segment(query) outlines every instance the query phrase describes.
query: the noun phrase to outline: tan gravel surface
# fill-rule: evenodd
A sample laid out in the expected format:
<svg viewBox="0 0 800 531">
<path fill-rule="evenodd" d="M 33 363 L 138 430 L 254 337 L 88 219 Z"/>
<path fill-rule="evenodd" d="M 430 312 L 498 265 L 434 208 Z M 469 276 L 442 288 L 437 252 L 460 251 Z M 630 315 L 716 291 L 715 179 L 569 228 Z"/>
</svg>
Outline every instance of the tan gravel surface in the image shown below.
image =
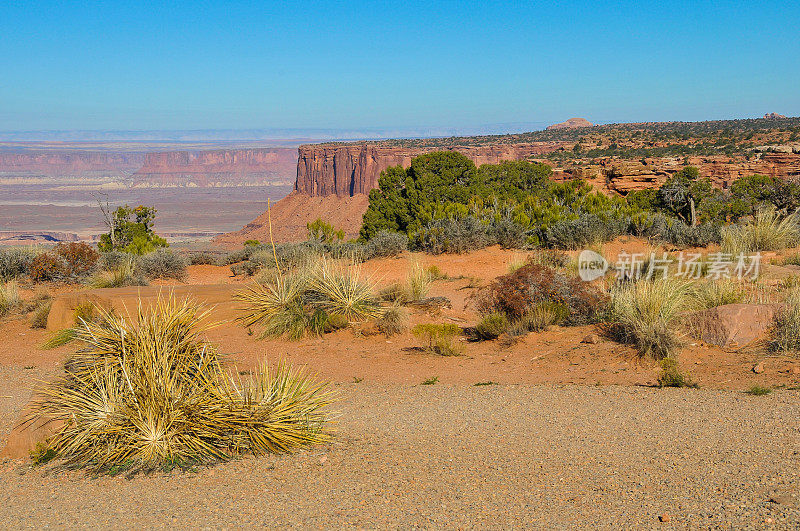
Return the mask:
<svg viewBox="0 0 800 531">
<path fill-rule="evenodd" d="M 374 386 L 363 383 L 339 386 L 344 394 L 336 444 L 292 456 L 249 458 L 191 472 L 158 473 L 149 476 L 92 478 L 81 472 L 34 468 L 15 460 L 0 465 L 0 528 L 55 527 L 217 527 L 264 526 L 403 528 L 542 526 L 546 527 L 637 528 L 710 527 L 797 528 L 800 517 L 800 391 L 779 391 L 757 398 L 732 391 L 566 386 Z M 21 407 L 23 400 L 3 400 L 3 417 Z M 0 383 L 9 387 L 21 376 L 0 370 Z"/>
</svg>

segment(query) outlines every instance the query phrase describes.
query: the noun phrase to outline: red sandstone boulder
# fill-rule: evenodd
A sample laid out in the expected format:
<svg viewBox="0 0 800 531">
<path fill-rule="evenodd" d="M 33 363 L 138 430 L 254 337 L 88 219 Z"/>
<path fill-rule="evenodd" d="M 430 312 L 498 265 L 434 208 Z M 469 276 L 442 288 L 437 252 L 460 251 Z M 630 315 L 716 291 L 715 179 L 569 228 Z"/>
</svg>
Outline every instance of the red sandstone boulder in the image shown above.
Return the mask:
<svg viewBox="0 0 800 531">
<path fill-rule="evenodd" d="M 775 314 L 781 305 L 773 304 L 762 305 L 748 304 L 732 304 L 716 307 L 691 314 L 688 318 L 689 326 L 692 336 L 707 343 L 726 348 L 740 348 L 766 336 L 768 331 L 772 325 Z"/>
</svg>

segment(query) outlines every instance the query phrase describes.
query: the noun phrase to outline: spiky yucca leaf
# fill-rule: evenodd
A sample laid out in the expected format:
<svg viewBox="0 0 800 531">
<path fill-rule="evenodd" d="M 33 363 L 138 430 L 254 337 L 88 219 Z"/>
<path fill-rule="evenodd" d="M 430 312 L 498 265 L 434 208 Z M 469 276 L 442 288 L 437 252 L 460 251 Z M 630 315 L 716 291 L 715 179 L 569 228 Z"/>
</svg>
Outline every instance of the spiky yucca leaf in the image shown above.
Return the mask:
<svg viewBox="0 0 800 531">
<path fill-rule="evenodd" d="M 339 266 L 322 257 L 310 275 L 309 287 L 312 291 L 313 302 L 315 306 L 331 314 L 341 315 L 351 320 L 357 320 L 381 316 L 382 310 L 374 295 L 374 284 L 363 278 L 359 267 L 352 263 L 349 267 Z"/>
<path fill-rule="evenodd" d="M 104 471 L 125 465 L 135 469 L 150 469 L 174 463 L 208 463 L 246 452 L 258 454 L 289 450 L 329 440 L 330 432 L 326 424 L 329 415 L 325 410 L 334 398 L 324 384 L 317 383 L 309 376 L 281 365 L 272 373 L 264 366 L 247 382 L 236 381 L 224 370 L 214 347 L 203 338 L 202 333 L 208 327 L 207 312 L 186 301 L 178 302 L 170 298 L 161 298 L 150 308 L 139 307 L 136 319 L 126 319 L 100 309 L 101 320 L 83 323 L 75 331 L 84 348 L 66 362 L 66 376 L 41 388 L 34 413 L 65 421 L 65 425 L 49 442 L 51 448 L 69 463 Z"/>
</svg>

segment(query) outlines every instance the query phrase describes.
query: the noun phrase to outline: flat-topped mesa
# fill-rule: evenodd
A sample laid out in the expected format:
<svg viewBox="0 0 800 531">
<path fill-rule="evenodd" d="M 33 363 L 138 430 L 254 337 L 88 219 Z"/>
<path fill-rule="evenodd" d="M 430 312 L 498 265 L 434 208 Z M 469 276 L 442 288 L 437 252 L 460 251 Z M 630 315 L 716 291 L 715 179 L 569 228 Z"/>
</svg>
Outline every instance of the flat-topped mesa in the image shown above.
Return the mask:
<svg viewBox="0 0 800 531">
<path fill-rule="evenodd" d="M 329 144 L 307 145 L 299 147 L 295 191 L 314 197 L 324 197 L 334 195 L 340 197 L 350 197 L 360 194 L 368 194 L 370 190 L 377 187 L 380 173 L 391 166 L 409 167 L 412 159 L 420 155 L 436 151 L 457 151 L 469 158 L 477 165 L 498 163 L 503 161 L 526 160 L 554 151 L 564 146 L 562 142 L 540 142 L 536 143 L 505 144 L 501 143 L 479 146 L 453 145 L 422 147 L 404 147 L 365 143 L 357 144 Z"/>
<path fill-rule="evenodd" d="M 291 174 L 296 161 L 295 149 L 289 148 L 254 148 L 242 149 L 183 151 L 174 151 L 147 153 L 142 166 L 133 174 L 134 186 L 232 186 L 278 184 L 283 184 Z"/>
<path fill-rule="evenodd" d="M 546 128 L 546 130 L 550 130 L 569 129 L 577 128 L 592 127 L 594 124 L 583 118 L 571 118 L 563 122 L 551 125 Z"/>
</svg>

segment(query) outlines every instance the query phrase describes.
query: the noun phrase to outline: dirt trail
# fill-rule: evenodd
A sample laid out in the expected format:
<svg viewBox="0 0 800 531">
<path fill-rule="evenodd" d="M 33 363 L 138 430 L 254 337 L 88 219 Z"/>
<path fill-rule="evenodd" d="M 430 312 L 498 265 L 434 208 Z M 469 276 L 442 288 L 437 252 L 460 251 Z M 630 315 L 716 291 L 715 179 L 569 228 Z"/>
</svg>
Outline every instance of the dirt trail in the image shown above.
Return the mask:
<svg viewBox="0 0 800 531">
<path fill-rule="evenodd" d="M 330 447 L 283 457 L 248 458 L 191 473 L 176 472 L 129 478 L 89 478 L 83 473 L 33 469 L 13 461 L 0 465 L 0 527 L 197 527 L 270 526 L 399 528 L 420 527 L 540 527 L 651 528 L 660 525 L 658 516 L 669 515 L 666 527 L 794 527 L 800 524 L 800 430 L 800 392 L 783 390 L 761 398 L 730 391 L 563 386 L 368 386 L 362 383 L 339 386 L 344 395 L 336 442 Z"/>
</svg>

